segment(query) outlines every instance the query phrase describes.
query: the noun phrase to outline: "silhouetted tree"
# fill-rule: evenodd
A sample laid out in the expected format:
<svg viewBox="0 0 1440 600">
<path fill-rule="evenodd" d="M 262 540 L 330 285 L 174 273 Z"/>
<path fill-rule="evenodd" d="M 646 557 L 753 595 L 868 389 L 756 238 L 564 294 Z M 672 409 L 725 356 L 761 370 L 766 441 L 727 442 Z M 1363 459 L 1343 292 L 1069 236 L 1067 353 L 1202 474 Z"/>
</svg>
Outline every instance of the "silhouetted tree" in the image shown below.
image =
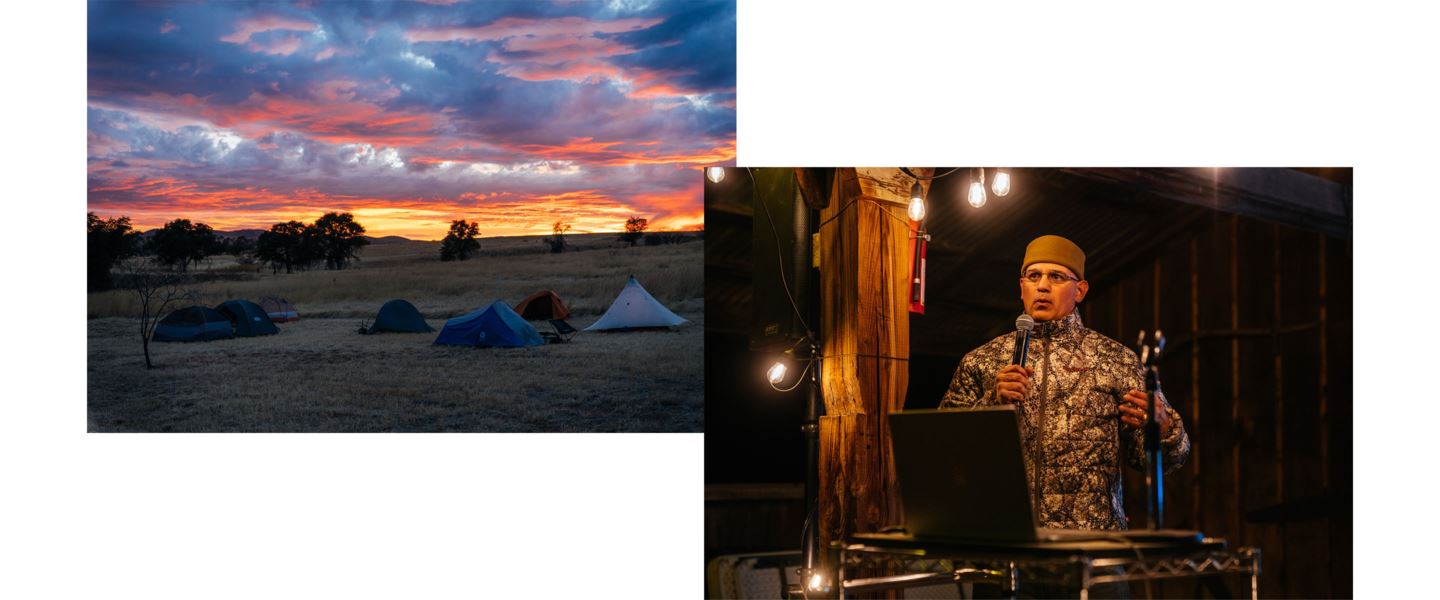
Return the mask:
<svg viewBox="0 0 1440 600">
<path fill-rule="evenodd" d="M 136 293 L 140 303 L 140 312 L 137 316 L 147 370 L 153 368 L 148 346 L 158 323 L 169 309 L 177 307 L 184 303 L 192 303 L 197 296 L 193 290 L 188 288 L 190 279 L 187 273 L 158 268 L 162 262 L 131 258 L 121 262 L 121 269 L 126 278 L 126 285 Z"/>
<path fill-rule="evenodd" d="M 632 247 L 636 245 L 643 235 L 649 224 L 647 219 L 639 217 L 630 217 L 625 224 L 625 232 L 619 235 L 619 239 L 629 243 Z"/>
<path fill-rule="evenodd" d="M 303 268 L 315 260 L 315 255 L 313 238 L 307 235 L 308 226 L 298 221 L 290 221 L 273 225 L 270 230 L 262 233 L 257 240 L 254 252 L 257 259 L 271 266 L 273 274 L 283 268 L 287 274 L 292 272 L 297 268 Z"/>
<path fill-rule="evenodd" d="M 99 291 L 109 289 L 112 285 L 110 271 L 118 261 L 137 254 L 140 248 L 140 235 L 133 231 L 128 217 L 103 219 L 91 212 L 87 214 L 87 286 L 90 291 Z"/>
<path fill-rule="evenodd" d="M 452 221 L 448 234 L 442 241 L 440 253 L 441 261 L 465 260 L 480 249 L 478 222 L 468 222 L 462 219 Z"/>
<path fill-rule="evenodd" d="M 562 221 L 558 220 L 552 226 L 553 236 L 543 239 L 549 246 L 551 253 L 562 253 L 566 247 L 566 242 L 564 235 L 571 229 L 571 225 Z"/>
<path fill-rule="evenodd" d="M 351 260 L 359 260 L 357 251 L 370 243 L 364 236 L 365 228 L 354 220 L 352 213 L 325 213 L 306 231 L 315 241 L 319 256 L 324 261 L 326 270 L 337 270 L 346 268 Z"/>
<path fill-rule="evenodd" d="M 246 237 L 224 238 L 224 253 L 234 256 L 239 264 L 246 265 L 250 265 L 254 263 L 255 257 L 256 240 Z"/>
<path fill-rule="evenodd" d="M 212 254 L 220 252 L 219 240 L 211 226 L 201 223 L 192 224 L 188 219 L 177 219 L 167 223 L 154 234 L 152 241 L 156 258 L 159 263 L 171 267 L 178 265 L 181 272 L 186 271 L 190 263 L 198 264 Z"/>
</svg>

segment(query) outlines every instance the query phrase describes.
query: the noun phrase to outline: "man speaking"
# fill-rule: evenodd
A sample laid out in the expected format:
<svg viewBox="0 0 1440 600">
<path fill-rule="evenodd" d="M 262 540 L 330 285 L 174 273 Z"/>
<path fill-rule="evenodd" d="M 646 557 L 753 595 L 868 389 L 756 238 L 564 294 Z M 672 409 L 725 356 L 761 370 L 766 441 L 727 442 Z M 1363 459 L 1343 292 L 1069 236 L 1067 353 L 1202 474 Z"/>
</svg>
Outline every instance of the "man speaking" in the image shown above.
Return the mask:
<svg viewBox="0 0 1440 600">
<path fill-rule="evenodd" d="M 1084 277 L 1085 255 L 1077 245 L 1062 236 L 1047 235 L 1034 239 L 1027 247 L 1018 284 L 1025 312 L 1034 320 L 1024 367 L 1012 363 L 1017 344 L 1015 335 L 1005 334 L 964 355 L 939 407 L 964 408 L 993 404 L 1014 404 L 1019 414 L 1025 465 L 1041 527 L 1100 530 L 1124 530 L 1130 528 L 1124 509 L 1119 457 L 1123 454 L 1132 467 L 1143 470 L 1145 461 L 1143 433 L 1147 404 L 1142 366 L 1133 350 L 1084 326 L 1075 310 L 1089 289 Z M 1158 392 L 1156 417 L 1160 427 L 1163 462 L 1167 473 L 1179 468 L 1187 460 L 1191 446 L 1179 415 Z"/>
</svg>

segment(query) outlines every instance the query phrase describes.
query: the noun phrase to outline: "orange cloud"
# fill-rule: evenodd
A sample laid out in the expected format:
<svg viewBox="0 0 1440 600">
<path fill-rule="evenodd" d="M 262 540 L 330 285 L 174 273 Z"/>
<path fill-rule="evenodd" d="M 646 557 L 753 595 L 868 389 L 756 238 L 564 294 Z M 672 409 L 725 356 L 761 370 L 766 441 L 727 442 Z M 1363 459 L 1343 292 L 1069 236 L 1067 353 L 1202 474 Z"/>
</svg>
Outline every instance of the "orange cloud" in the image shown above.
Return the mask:
<svg viewBox="0 0 1440 600">
<path fill-rule="evenodd" d="M 221 41 L 237 44 L 243 44 L 250 41 L 254 34 L 275 30 L 300 31 L 310 32 L 317 28 L 317 24 L 304 20 L 274 15 L 264 15 L 255 17 L 243 19 L 236 24 L 236 30 L 230 34 L 220 38 Z"/>
<path fill-rule="evenodd" d="M 293 130 L 330 143 L 368 143 L 395 146 L 415 146 L 435 140 L 435 117 L 430 114 L 389 111 L 374 102 L 360 99 L 353 81 L 331 81 L 320 84 L 311 91 L 312 98 L 254 93 L 244 101 L 231 106 L 212 106 L 205 99 L 189 94 L 175 95 L 153 92 L 139 99 L 147 111 L 197 115 L 215 126 L 233 129 L 248 138 L 262 137 L 275 129 Z"/>
</svg>

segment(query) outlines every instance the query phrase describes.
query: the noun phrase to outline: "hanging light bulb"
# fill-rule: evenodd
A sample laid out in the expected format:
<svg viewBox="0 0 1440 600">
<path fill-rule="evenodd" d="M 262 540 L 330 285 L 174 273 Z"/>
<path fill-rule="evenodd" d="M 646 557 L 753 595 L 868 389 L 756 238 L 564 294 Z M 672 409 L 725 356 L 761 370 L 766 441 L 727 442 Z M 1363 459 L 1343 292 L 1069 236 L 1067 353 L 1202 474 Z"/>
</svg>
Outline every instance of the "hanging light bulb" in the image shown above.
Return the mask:
<svg viewBox="0 0 1440 600">
<path fill-rule="evenodd" d="M 999 169 L 992 184 L 992 191 L 998 197 L 1005 197 L 1010 191 L 1010 175 L 1005 169 Z"/>
<path fill-rule="evenodd" d="M 713 166 L 706 168 L 706 177 L 713 183 L 719 183 L 725 178 L 725 167 Z"/>
<path fill-rule="evenodd" d="M 984 171 L 982 167 L 979 171 L 979 175 L 978 179 L 972 181 L 969 190 L 968 201 L 971 206 L 977 208 L 983 207 L 987 200 L 984 183 Z"/>
<path fill-rule="evenodd" d="M 783 381 L 787 371 L 787 367 L 783 362 L 777 361 L 767 372 L 767 379 L 773 386 Z"/>
<path fill-rule="evenodd" d="M 826 582 L 823 574 L 817 571 L 812 573 L 807 583 L 810 591 L 824 591 Z"/>
<path fill-rule="evenodd" d="M 923 195 L 923 189 L 918 181 L 912 185 L 911 195 L 908 210 L 909 218 L 914 221 L 921 221 L 925 218 L 926 210 Z"/>
</svg>

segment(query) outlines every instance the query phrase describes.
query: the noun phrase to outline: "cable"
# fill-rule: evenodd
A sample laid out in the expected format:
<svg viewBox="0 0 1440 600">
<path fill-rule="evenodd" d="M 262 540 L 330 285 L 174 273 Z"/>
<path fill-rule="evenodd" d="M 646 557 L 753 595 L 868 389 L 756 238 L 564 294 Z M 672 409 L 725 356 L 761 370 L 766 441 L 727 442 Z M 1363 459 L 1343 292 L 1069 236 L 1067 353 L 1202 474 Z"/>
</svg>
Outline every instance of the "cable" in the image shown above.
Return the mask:
<svg viewBox="0 0 1440 600">
<path fill-rule="evenodd" d="M 782 389 L 776 387 L 774 383 L 769 384 L 773 387 L 771 388 L 783 393 L 792 391 L 807 380 L 805 378 L 813 363 L 819 361 L 819 358 L 815 358 L 806 360 L 806 365 L 800 376 L 797 380 L 795 384 L 788 388 Z"/>
<path fill-rule="evenodd" d="M 806 331 L 806 338 L 810 337 L 810 329 L 791 293 L 785 275 L 785 265 L 778 241 L 780 238 L 767 204 L 758 195 L 758 183 L 751 168 L 747 167 L 747 172 L 750 176 L 752 187 L 752 199 L 760 203 L 765 212 L 767 221 L 774 237 L 777 241 L 776 248 L 780 276 L 782 283 L 782 287 L 785 291 L 788 299 L 796 316 Z"/>
<path fill-rule="evenodd" d="M 843 214 L 845 210 L 854 205 L 859 198 L 858 197 L 852 198 L 850 202 L 843 206 L 841 208 L 836 214 L 821 222 L 817 227 L 817 231 L 829 223 Z"/>
<path fill-rule="evenodd" d="M 933 180 L 943 178 L 963 169 L 958 167 L 937 175 L 928 176 L 921 176 L 914 173 L 906 167 L 900 167 L 899 170 L 911 177 L 918 180 Z"/>
</svg>

